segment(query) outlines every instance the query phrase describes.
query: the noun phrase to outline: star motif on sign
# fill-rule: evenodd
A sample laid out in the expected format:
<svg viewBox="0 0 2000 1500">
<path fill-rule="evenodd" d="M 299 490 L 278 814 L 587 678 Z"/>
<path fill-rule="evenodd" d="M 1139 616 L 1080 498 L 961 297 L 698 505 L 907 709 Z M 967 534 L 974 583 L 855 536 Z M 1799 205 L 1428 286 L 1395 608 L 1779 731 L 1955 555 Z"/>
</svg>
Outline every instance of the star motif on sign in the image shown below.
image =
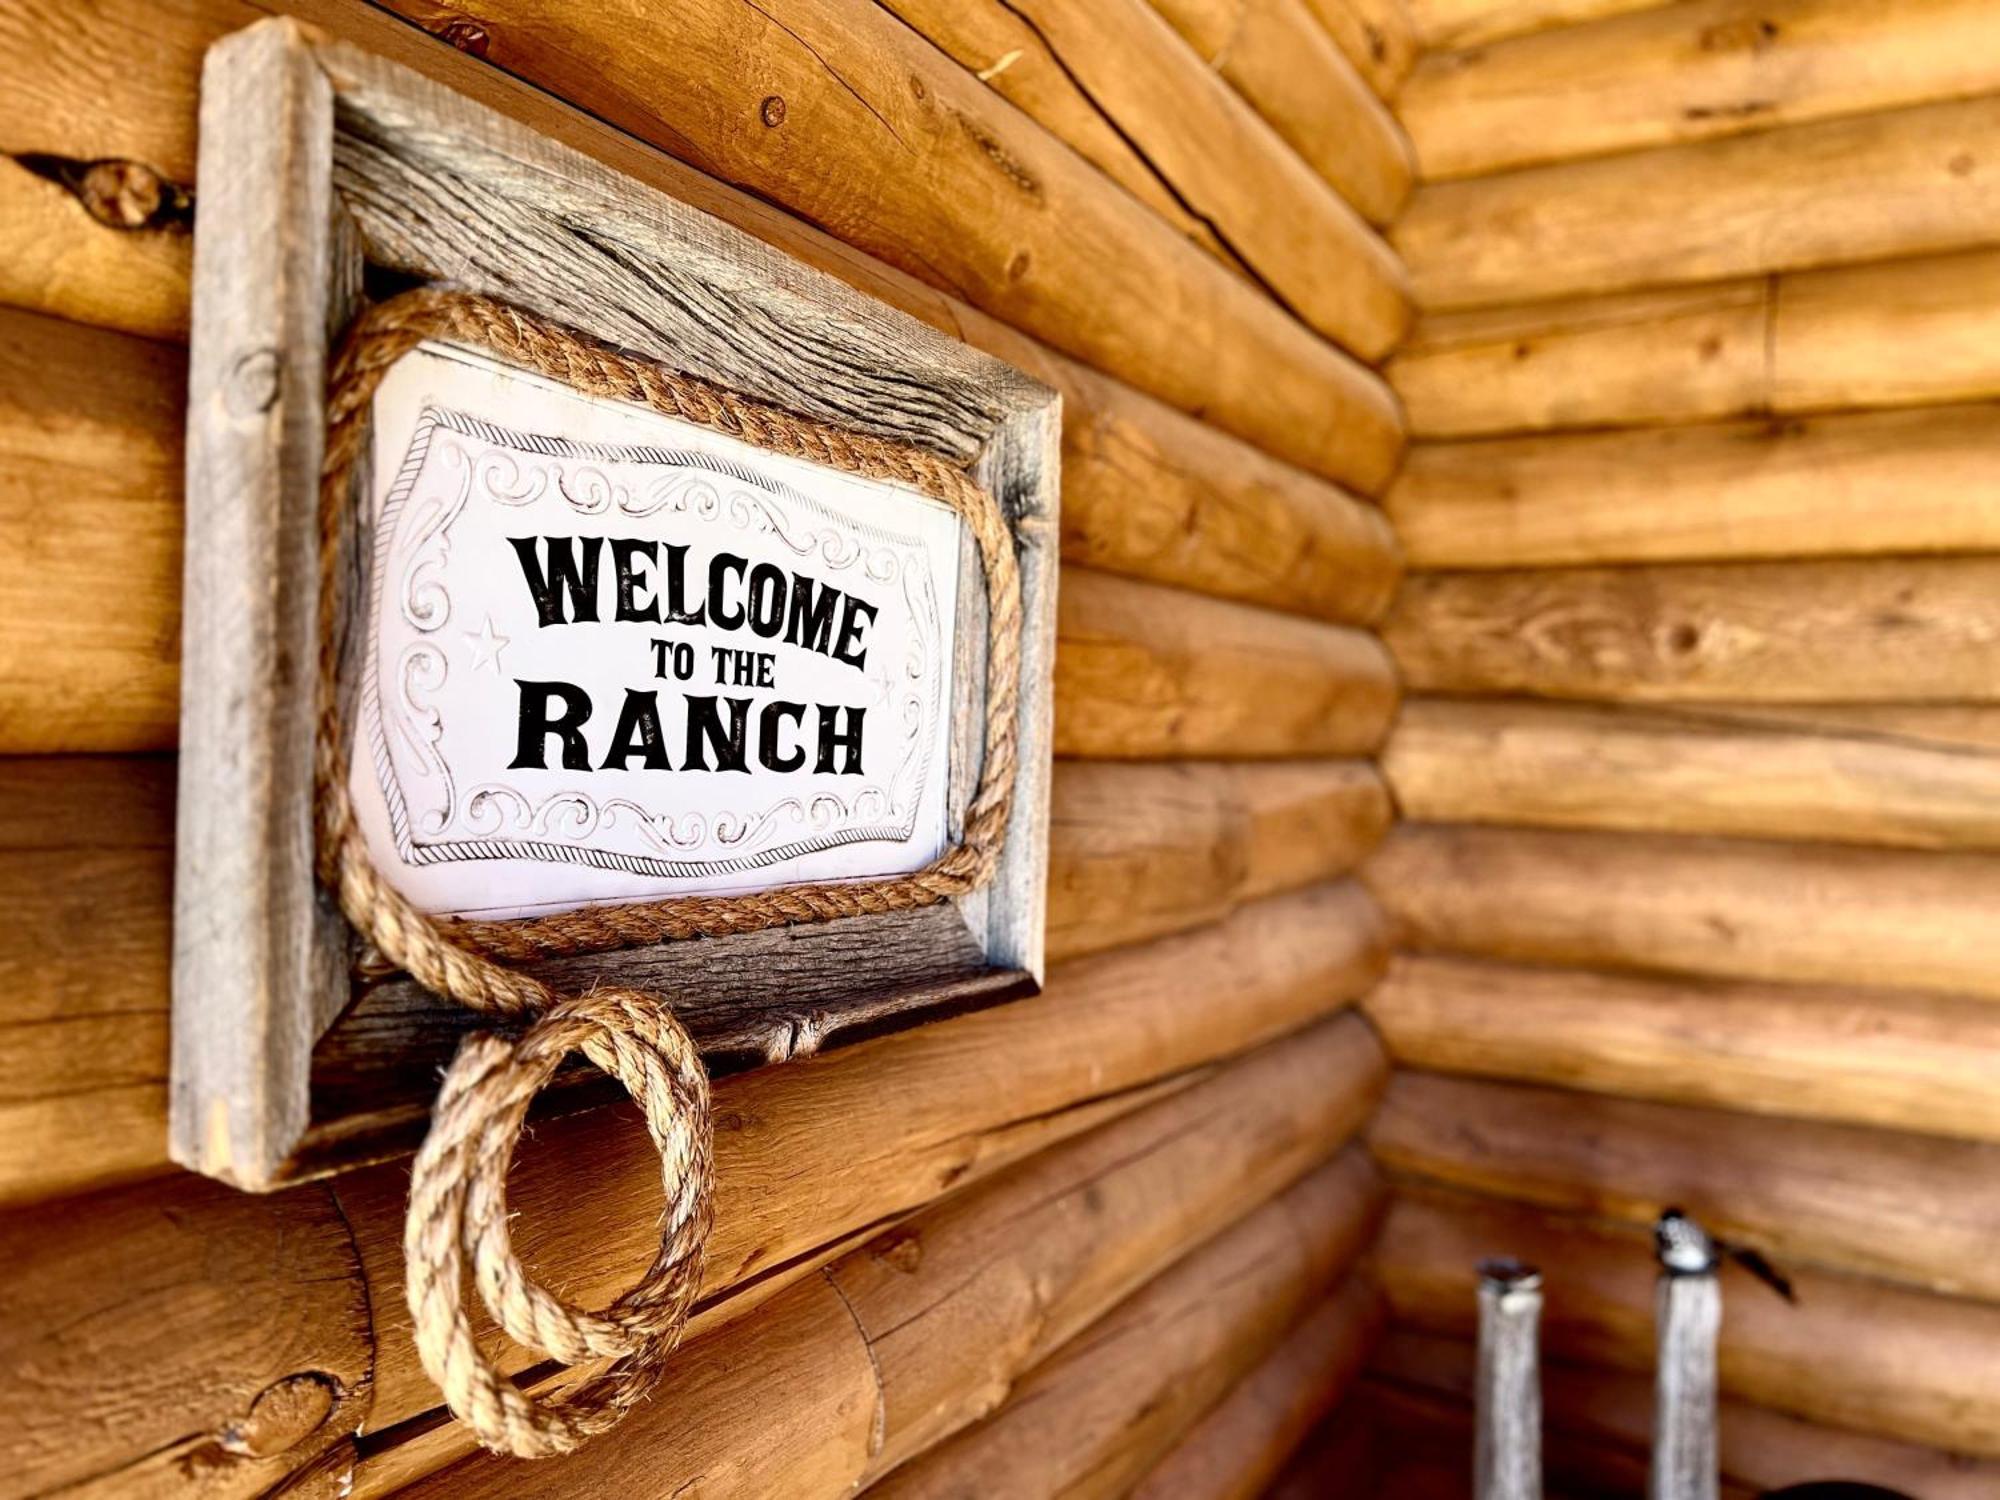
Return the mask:
<svg viewBox="0 0 2000 1500">
<path fill-rule="evenodd" d="M 463 637 L 472 650 L 472 671 L 490 665 L 495 675 L 503 675 L 500 663 L 500 651 L 509 644 L 509 638 L 498 635 L 495 631 L 490 613 L 485 618 L 480 632 L 466 632 Z"/>
<path fill-rule="evenodd" d="M 869 706 L 886 706 L 891 703 L 896 686 L 896 677 L 893 670 L 879 658 L 867 669 L 866 678 L 874 687 L 874 695 Z"/>
</svg>

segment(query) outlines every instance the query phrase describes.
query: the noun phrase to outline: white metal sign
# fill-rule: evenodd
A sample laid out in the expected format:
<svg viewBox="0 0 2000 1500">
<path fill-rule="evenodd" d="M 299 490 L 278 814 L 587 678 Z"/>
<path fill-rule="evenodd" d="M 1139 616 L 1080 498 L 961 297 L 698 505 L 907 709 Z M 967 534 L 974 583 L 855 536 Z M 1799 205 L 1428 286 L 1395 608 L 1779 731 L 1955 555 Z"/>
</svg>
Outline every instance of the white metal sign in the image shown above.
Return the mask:
<svg viewBox="0 0 2000 1500">
<path fill-rule="evenodd" d="M 391 370 L 376 394 L 364 651 L 351 782 L 373 858 L 423 910 L 502 916 L 679 893 L 738 891 L 811 879 L 875 877 L 922 867 L 945 846 L 959 522 L 950 509 L 910 492 L 777 456 L 693 425 L 581 394 L 457 349 L 424 346 Z"/>
</svg>

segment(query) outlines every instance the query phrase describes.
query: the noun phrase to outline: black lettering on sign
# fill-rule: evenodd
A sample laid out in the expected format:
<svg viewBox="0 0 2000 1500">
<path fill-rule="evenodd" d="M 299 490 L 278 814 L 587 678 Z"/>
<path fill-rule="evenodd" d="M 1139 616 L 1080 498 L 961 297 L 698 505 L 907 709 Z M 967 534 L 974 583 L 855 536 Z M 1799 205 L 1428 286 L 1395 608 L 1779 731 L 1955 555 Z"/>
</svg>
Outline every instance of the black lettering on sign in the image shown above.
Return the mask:
<svg viewBox="0 0 2000 1500">
<path fill-rule="evenodd" d="M 633 624 L 699 627 L 712 634 L 743 632 L 865 671 L 877 605 L 809 576 L 726 552 L 713 554 L 690 582 L 689 546 L 650 538 L 533 536 L 509 538 L 541 628 Z M 862 775 L 866 710 L 862 706 L 689 693 L 663 703 L 659 687 L 627 688 L 608 732 L 591 722 L 595 706 L 586 690 L 569 682 L 515 679 L 519 696 L 514 769 L 548 769 L 551 741 L 562 770 L 748 772 L 754 764 L 771 771 L 835 775 Z M 776 690 L 782 685 L 777 651 L 706 643 L 706 673 L 718 687 Z M 654 681 L 695 677 L 701 656 L 689 641 L 654 637 L 641 664 Z M 603 747 L 601 757 L 592 754 L 593 728 Z"/>
</svg>

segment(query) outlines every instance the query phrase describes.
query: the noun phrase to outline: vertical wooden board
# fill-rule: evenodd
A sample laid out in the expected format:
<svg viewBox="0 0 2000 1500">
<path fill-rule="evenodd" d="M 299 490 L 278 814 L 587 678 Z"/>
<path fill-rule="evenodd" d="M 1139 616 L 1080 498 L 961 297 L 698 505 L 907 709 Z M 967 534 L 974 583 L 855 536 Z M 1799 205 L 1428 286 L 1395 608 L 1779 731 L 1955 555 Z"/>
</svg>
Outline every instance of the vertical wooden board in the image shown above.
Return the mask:
<svg viewBox="0 0 2000 1500">
<path fill-rule="evenodd" d="M 176 886 L 174 1157 L 213 1175 L 250 1183 L 267 1181 L 307 1121 L 306 1074 L 322 997 L 343 986 L 344 930 L 314 887 L 311 813 L 317 508 L 331 259 L 333 93 L 301 32 L 274 24 L 234 34 L 210 52 L 203 83 L 204 212 L 236 232 L 203 238 L 195 263 L 197 318 L 191 343 L 189 423 L 179 853 Z"/>
</svg>

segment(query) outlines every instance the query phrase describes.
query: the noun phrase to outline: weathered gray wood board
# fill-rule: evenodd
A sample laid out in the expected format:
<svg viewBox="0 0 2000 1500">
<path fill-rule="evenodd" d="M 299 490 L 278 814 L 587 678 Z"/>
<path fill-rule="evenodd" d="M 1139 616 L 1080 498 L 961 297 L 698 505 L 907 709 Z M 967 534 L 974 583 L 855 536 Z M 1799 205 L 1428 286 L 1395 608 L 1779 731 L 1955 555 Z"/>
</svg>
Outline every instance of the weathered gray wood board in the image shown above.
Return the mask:
<svg viewBox="0 0 2000 1500">
<path fill-rule="evenodd" d="M 929 1006 L 989 1003 L 1040 981 L 1046 867 L 1050 681 L 1056 576 L 1058 400 L 1046 387 L 715 220 L 405 70 L 281 20 L 221 40 L 205 64 L 189 430 L 184 696 L 176 900 L 172 1151 L 186 1165 L 258 1189 L 406 1144 L 443 1050 L 469 1021 L 405 982 L 358 976 L 350 931 L 312 880 L 312 766 L 316 505 L 327 347 L 368 289 L 432 280 L 490 294 L 751 397 L 968 462 L 1014 523 L 1024 585 L 1021 750 L 1012 821 L 998 876 L 983 892 L 936 912 L 569 961 L 565 977 L 606 974 L 687 993 L 695 1035 L 718 1054 L 776 1058 Z M 956 716 L 979 722 L 985 622 L 978 588 L 959 589 Z M 954 828 L 976 774 L 977 734 L 953 741 Z"/>
</svg>

